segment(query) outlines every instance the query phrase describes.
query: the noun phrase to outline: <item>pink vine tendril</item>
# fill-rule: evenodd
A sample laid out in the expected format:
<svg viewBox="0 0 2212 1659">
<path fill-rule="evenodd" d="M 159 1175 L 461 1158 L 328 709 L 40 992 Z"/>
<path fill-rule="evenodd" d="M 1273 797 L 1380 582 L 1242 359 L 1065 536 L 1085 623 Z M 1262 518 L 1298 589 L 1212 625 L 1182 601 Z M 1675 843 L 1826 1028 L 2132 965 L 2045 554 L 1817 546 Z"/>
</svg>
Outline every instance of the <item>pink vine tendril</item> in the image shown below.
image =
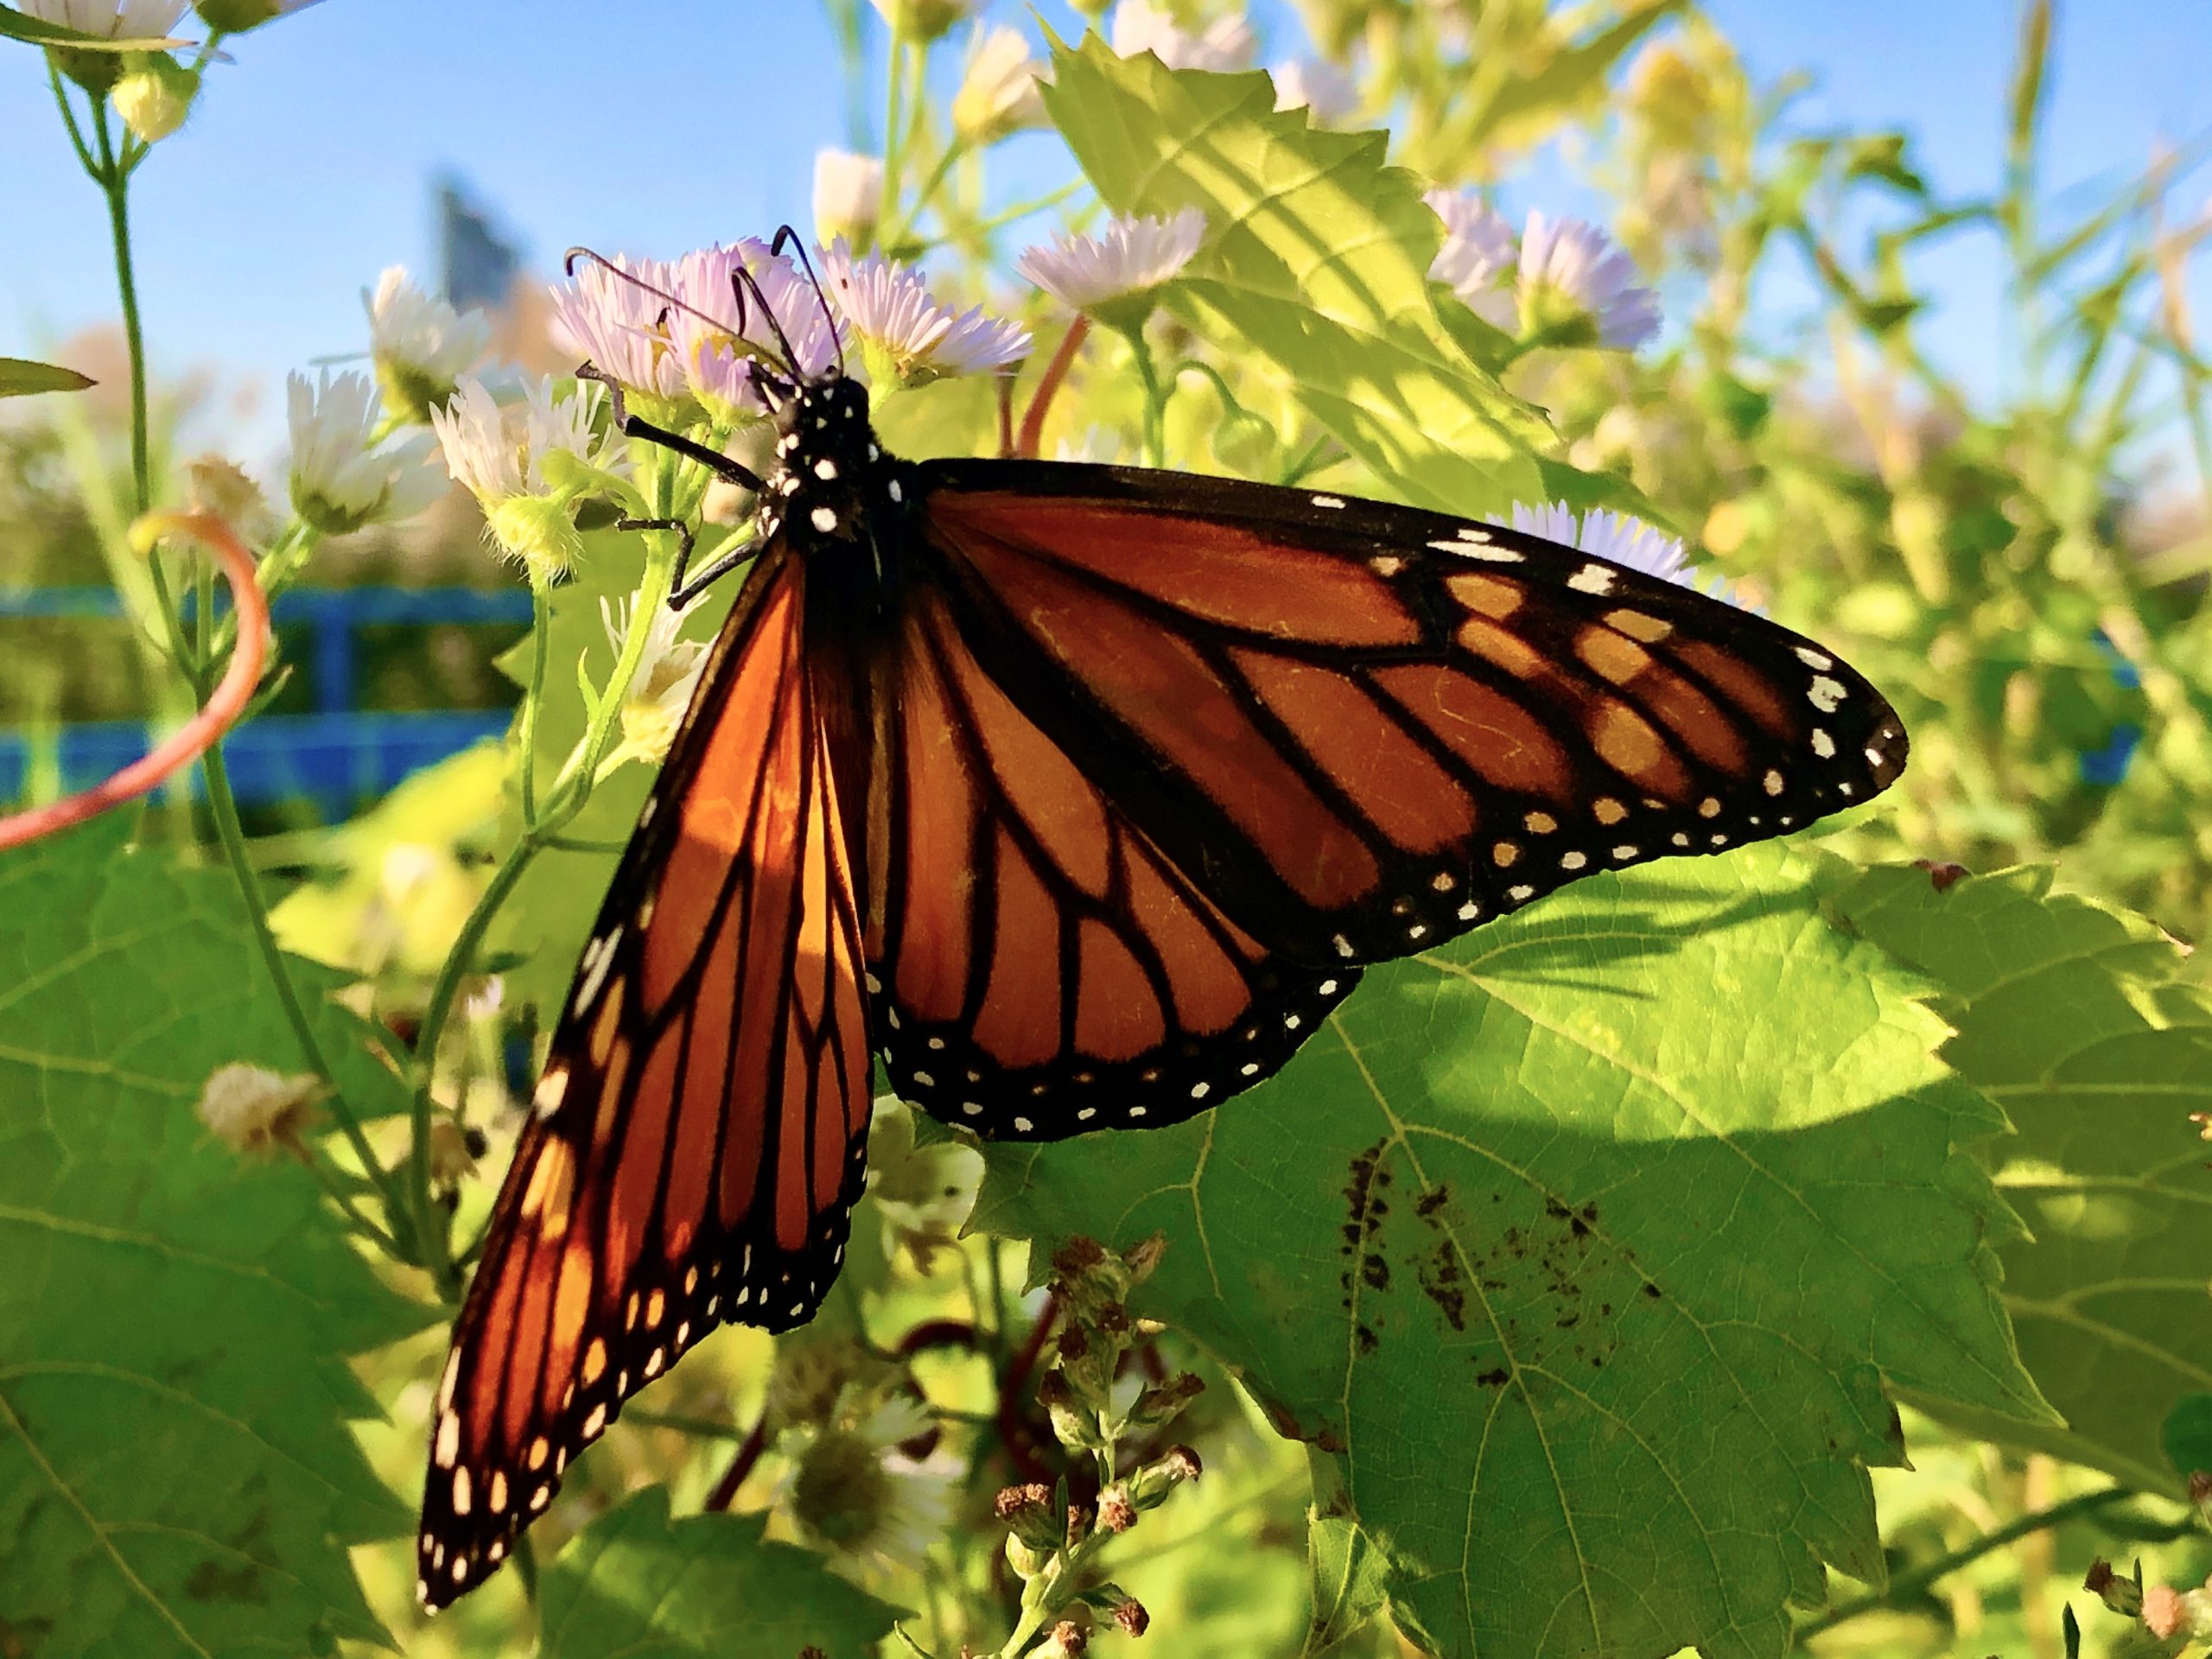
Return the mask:
<svg viewBox="0 0 2212 1659">
<path fill-rule="evenodd" d="M 0 818 L 0 850 L 21 846 L 88 820 L 121 803 L 146 793 L 202 755 L 239 719 L 258 686 L 270 641 L 270 613 L 251 555 L 220 518 L 207 512 L 149 514 L 132 527 L 132 542 L 142 551 L 149 552 L 156 540 L 174 537 L 195 541 L 213 554 L 232 591 L 238 623 L 237 641 L 223 680 L 197 714 L 163 743 L 93 787 L 50 804 Z"/>
</svg>

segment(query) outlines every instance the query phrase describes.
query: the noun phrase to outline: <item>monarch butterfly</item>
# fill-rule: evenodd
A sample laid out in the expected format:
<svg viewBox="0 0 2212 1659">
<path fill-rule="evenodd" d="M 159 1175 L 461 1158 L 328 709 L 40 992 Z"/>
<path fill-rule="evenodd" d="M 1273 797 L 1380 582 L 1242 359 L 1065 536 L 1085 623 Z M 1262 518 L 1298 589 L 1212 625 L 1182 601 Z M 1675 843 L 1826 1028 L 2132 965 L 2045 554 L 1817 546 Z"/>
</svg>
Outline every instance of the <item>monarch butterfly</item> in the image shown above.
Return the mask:
<svg viewBox="0 0 2212 1659">
<path fill-rule="evenodd" d="M 904 1096 L 980 1135 L 1041 1140 L 1182 1121 L 1278 1070 L 1372 963 L 1425 949 L 1592 872 L 1780 835 L 1882 791 L 1903 768 L 1907 739 L 1890 704 L 1858 673 L 1808 639 L 1694 590 L 1512 529 L 1325 493 L 1160 471 L 1016 459 L 904 461 L 880 448 L 864 388 L 834 365 L 809 377 L 786 344 L 753 371 L 779 436 L 766 479 L 613 405 L 622 431 L 674 447 L 759 493 L 753 562 L 582 953 L 436 1389 L 418 1562 L 422 1600 L 442 1607 L 490 1573 L 628 1397 L 722 1321 L 784 1329 L 809 1319 L 837 1272 L 862 1173 L 874 1052 Z"/>
</svg>

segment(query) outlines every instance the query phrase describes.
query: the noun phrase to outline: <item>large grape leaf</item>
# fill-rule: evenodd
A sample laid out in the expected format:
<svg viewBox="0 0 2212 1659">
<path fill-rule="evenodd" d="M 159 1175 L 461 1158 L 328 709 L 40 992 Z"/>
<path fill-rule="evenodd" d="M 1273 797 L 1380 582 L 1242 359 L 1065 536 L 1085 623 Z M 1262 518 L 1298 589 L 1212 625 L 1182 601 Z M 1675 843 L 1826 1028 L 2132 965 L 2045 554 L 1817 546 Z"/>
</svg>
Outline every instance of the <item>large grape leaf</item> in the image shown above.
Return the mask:
<svg viewBox="0 0 2212 1659">
<path fill-rule="evenodd" d="M 1711 1659 L 1779 1654 L 1787 1641 L 1786 1605 L 1821 1599 L 1823 1560 L 1864 1580 L 1884 1573 L 1866 1465 L 1902 1455 L 1885 1384 L 2034 1421 L 2050 1415 L 2012 1351 L 1993 1246 L 2017 1237 L 2018 1224 L 1961 1144 L 1999 1131 L 2001 1117 L 1933 1058 L 1947 1028 L 1917 1001 L 1918 979 L 1827 922 L 1819 865 L 1785 848 L 1592 878 L 1434 953 L 1380 969 L 1275 1082 L 1175 1128 L 992 1151 L 977 1224 L 1054 1244 L 1078 1232 L 1126 1246 L 1158 1230 L 1170 1247 L 1136 1302 L 1213 1348 L 1278 1420 L 1339 1461 L 1345 1510 L 1386 1544 L 1402 1603 L 1444 1654 L 1662 1656 L 1693 1642 Z"/>
<path fill-rule="evenodd" d="M 2026 1366 L 2069 1426 L 2007 1423 L 1925 1402 L 1980 1433 L 2051 1450 L 2145 1488 L 2180 1491 L 2180 1478 L 2159 1446 L 2160 1425 L 2184 1395 L 2212 1389 L 2212 1308 L 2207 1306 L 2208 1263 L 2212 1263 L 2212 1159 L 2189 1114 L 2212 1111 L 2212 995 L 2183 980 L 2183 960 L 2173 943 L 2145 918 L 2084 898 L 2052 893 L 2049 870 L 2024 868 L 1960 880 L 1940 892 L 1922 869 L 1868 871 L 1840 896 L 1843 911 L 1871 938 L 1938 982 L 1938 1008 L 1958 1029 L 1943 1058 L 2009 1114 L 2018 1135 L 1994 1145 L 1995 1181 L 2035 1234 L 2005 1246 L 2005 1296 Z"/>
<path fill-rule="evenodd" d="M 1164 299 L 1179 317 L 1239 360 L 1267 362 L 1287 378 L 1313 417 L 1410 502 L 1453 512 L 1499 512 L 1510 501 L 1548 499 L 1537 457 L 1554 454 L 1557 442 L 1541 412 L 1510 393 L 1459 346 L 1440 320 L 1426 276 L 1442 235 L 1413 175 L 1385 165 L 1387 134 L 1316 130 L 1301 111 L 1277 112 L 1267 76 L 1168 71 L 1150 53 L 1121 60 L 1095 35 L 1054 54 L 1054 81 L 1044 89 L 1048 110 L 1094 188 L 1117 213 L 1160 215 L 1196 206 L 1207 214 L 1208 238 Z"/>
<path fill-rule="evenodd" d="M 404 1527 L 407 1515 L 371 1472 L 346 1424 L 378 1411 L 344 1358 L 420 1326 L 424 1316 L 384 1287 L 353 1251 L 308 1173 L 289 1161 L 249 1161 L 212 1139 L 194 1109 L 203 1081 L 217 1065 L 243 1060 L 294 1073 L 302 1065 L 226 875 L 177 868 L 162 853 L 124 849 L 118 826 L 105 822 L 0 860 L 0 1652 L 159 1659 L 159 1656 L 327 1651 L 337 1637 L 384 1641 L 353 1578 L 346 1548 Z M 322 1043 L 353 1090 L 397 1085 L 358 1046 L 359 1027 L 321 997 L 335 976 L 300 963 Z"/>
<path fill-rule="evenodd" d="M 796 1546 L 764 1541 L 765 1516 L 709 1513 L 671 1521 L 666 1488 L 652 1487 L 637 1493 L 573 1539 L 546 1573 L 542 1604 L 541 1659 L 598 1659 L 618 1653 L 626 1659 L 704 1659 L 732 1653 L 797 1657 L 810 1647 L 828 1659 L 871 1659 L 901 1613 L 829 1571 L 822 1558 Z"/>
</svg>

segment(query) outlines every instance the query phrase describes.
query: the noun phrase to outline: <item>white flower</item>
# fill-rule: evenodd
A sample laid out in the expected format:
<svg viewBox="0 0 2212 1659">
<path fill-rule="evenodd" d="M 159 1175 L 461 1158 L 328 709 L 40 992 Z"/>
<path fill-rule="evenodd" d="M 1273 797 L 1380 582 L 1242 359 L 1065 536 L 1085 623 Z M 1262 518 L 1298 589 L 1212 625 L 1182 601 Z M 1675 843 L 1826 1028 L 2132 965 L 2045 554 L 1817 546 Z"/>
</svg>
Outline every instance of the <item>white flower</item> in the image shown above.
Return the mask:
<svg viewBox="0 0 2212 1659">
<path fill-rule="evenodd" d="M 888 1095 L 877 1100 L 868 1140 L 868 1189 L 895 1246 L 905 1246 L 926 1274 L 938 1251 L 957 1248 L 957 1233 L 972 1210 L 984 1170 L 982 1156 L 969 1147 L 950 1141 L 916 1146 L 912 1110 Z"/>
<path fill-rule="evenodd" d="M 609 768 L 632 758 L 656 764 L 665 755 L 691 700 L 710 647 L 707 644 L 678 639 L 683 617 L 672 606 L 658 607 L 647 625 L 643 653 L 620 707 L 623 741 L 607 760 Z M 634 601 L 600 601 L 603 626 L 618 662 L 632 623 Z"/>
<path fill-rule="evenodd" d="M 874 228 L 880 213 L 884 166 L 880 159 L 840 149 L 824 148 L 817 152 L 813 185 L 813 213 L 818 241 L 827 244 L 842 238 L 861 239 Z"/>
<path fill-rule="evenodd" d="M 933 378 L 996 368 L 1027 357 L 1032 344 L 1027 330 L 1011 321 L 988 316 L 979 306 L 957 314 L 931 296 L 920 273 L 877 254 L 855 261 L 842 239 L 823 254 L 822 276 L 830 294 L 869 355 L 904 384 L 919 384 Z"/>
<path fill-rule="evenodd" d="M 1507 280 L 1519 255 L 1510 223 L 1473 194 L 1438 188 L 1425 193 L 1423 200 L 1444 221 L 1446 237 L 1428 272 L 1429 279 L 1442 283 L 1485 320 L 1509 330 L 1516 327 L 1517 302 Z"/>
<path fill-rule="evenodd" d="M 1327 124 L 1347 118 L 1359 108 L 1360 99 L 1357 86 L 1351 75 L 1336 65 L 1322 60 L 1286 61 L 1271 70 L 1277 111 L 1306 107 L 1314 124 Z"/>
<path fill-rule="evenodd" d="M 1154 291 L 1178 275 L 1197 251 L 1208 227 L 1203 212 L 1193 207 L 1182 209 L 1171 219 L 1115 219 L 1097 238 L 1069 232 L 1052 245 L 1030 248 L 1016 260 L 1016 270 L 1063 303 L 1077 310 L 1109 309 L 1122 314 L 1108 318 L 1115 326 L 1128 327 L 1141 323 L 1152 308 Z M 1139 302 L 1122 307 L 1111 303 L 1124 300 Z"/>
<path fill-rule="evenodd" d="M 186 0 L 21 0 L 17 9 L 32 16 L 86 34 L 118 40 L 167 38 L 185 9 Z"/>
<path fill-rule="evenodd" d="M 558 344 L 630 391 L 671 401 L 683 397 L 685 376 L 661 322 L 674 278 L 673 268 L 664 263 L 616 255 L 610 269 L 594 259 L 579 264 L 570 282 L 554 288 L 553 334 Z"/>
<path fill-rule="evenodd" d="M 526 385 L 524 404 L 502 408 L 480 379 L 465 379 L 445 407 L 431 409 L 430 418 L 452 479 L 467 487 L 482 505 L 491 533 L 502 548 L 527 566 L 533 581 L 548 581 L 571 569 L 582 547 L 570 513 L 575 499 L 590 483 L 590 472 L 613 469 L 620 461 L 612 436 L 594 430 L 600 388 L 585 381 L 569 396 L 557 395 L 551 379 L 542 377 Z"/>
<path fill-rule="evenodd" d="M 1117 460 L 1121 443 L 1121 434 L 1110 428 L 1092 423 L 1073 443 L 1064 436 L 1056 442 L 1054 459 L 1065 461 L 1112 464 Z"/>
<path fill-rule="evenodd" d="M 372 523 L 407 518 L 426 507 L 442 493 L 442 482 L 423 463 L 429 447 L 423 434 L 378 443 L 376 435 L 385 422 L 378 391 L 365 375 L 350 372 L 333 378 L 326 369 L 316 384 L 296 372 L 288 377 L 288 411 L 292 451 L 289 471 L 290 500 L 302 521 L 327 534 L 342 534 Z"/>
<path fill-rule="evenodd" d="M 1694 589 L 1704 588 L 1685 557 L 1684 543 L 1629 515 L 1601 508 L 1579 516 L 1567 503 L 1554 503 L 1536 509 L 1516 503 L 1511 511 L 1512 528 Z"/>
<path fill-rule="evenodd" d="M 493 332 L 489 319 L 479 309 L 463 315 L 444 301 L 427 295 L 411 282 L 405 266 L 395 265 L 383 270 L 374 289 L 361 291 L 370 320 L 372 353 L 388 400 L 416 420 L 426 419 L 431 406 L 450 397 L 460 378 L 475 366 L 489 346 Z"/>
<path fill-rule="evenodd" d="M 969 144 L 986 144 L 1020 128 L 1042 124 L 1046 114 L 1038 86 L 1039 64 L 1031 57 L 1027 42 L 1017 29 L 1003 26 L 987 29 L 979 22 L 972 35 L 966 69 L 952 105 L 951 118 L 956 132 Z"/>
<path fill-rule="evenodd" d="M 1169 69 L 1236 70 L 1249 67 L 1256 51 L 1256 39 L 1249 22 L 1241 14 L 1224 17 L 1212 23 L 1201 36 L 1178 29 L 1172 14 L 1146 0 L 1122 0 L 1116 10 L 1110 35 L 1113 51 L 1125 58 L 1149 50 Z"/>
<path fill-rule="evenodd" d="M 308 1122 L 309 1107 L 322 1090 L 319 1080 L 308 1076 L 283 1076 L 256 1065 L 238 1063 L 219 1066 L 207 1077 L 196 1106 L 200 1117 L 215 1136 L 237 1151 L 267 1154 L 283 1145 L 298 1151 L 298 1140 Z"/>
<path fill-rule="evenodd" d="M 895 1448 L 933 1427 L 927 1414 L 910 1400 L 895 1396 L 887 1401 L 855 1428 L 828 1427 L 813 1436 L 798 1455 L 786 1491 L 792 1516 L 805 1535 L 843 1555 L 891 1567 L 918 1570 L 928 1550 L 944 1537 L 962 1473 L 959 1462 L 941 1452 L 924 1463 L 907 1457 Z"/>
<path fill-rule="evenodd" d="M 1637 272 L 1628 255 L 1594 226 L 1576 219 L 1549 220 L 1540 210 L 1530 213 L 1522 239 L 1519 280 L 1523 319 L 1543 319 L 1562 303 L 1592 321 L 1603 344 L 1632 349 L 1657 334 L 1660 320 L 1656 294 L 1635 283 Z"/>
</svg>

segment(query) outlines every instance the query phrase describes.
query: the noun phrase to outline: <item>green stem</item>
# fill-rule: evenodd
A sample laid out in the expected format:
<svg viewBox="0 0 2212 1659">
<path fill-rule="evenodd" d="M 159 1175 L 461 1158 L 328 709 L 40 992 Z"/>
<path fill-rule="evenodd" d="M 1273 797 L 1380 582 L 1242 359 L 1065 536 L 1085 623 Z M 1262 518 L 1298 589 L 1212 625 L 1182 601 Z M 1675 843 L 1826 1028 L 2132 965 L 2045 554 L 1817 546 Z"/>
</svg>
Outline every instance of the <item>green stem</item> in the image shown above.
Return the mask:
<svg viewBox="0 0 2212 1659">
<path fill-rule="evenodd" d="M 1144 465 L 1154 468 L 1164 467 L 1164 416 L 1166 393 L 1140 325 L 1122 331 L 1129 343 L 1145 392 L 1142 432 Z"/>
<path fill-rule="evenodd" d="M 895 22 L 892 26 L 887 55 L 887 105 L 881 176 L 883 213 L 895 212 L 905 120 L 903 105 L 905 85 L 903 71 L 906 41 Z M 855 248 L 855 253 L 865 253 L 866 248 Z M 882 239 L 880 236 L 874 238 L 880 245 Z"/>
<path fill-rule="evenodd" d="M 536 791 L 537 731 L 550 645 L 550 594 L 546 584 L 533 577 L 531 582 L 533 612 L 531 679 L 520 717 L 520 788 L 524 830 L 535 828 L 537 820 Z"/>
<path fill-rule="evenodd" d="M 2019 1539 L 2108 1507 L 2134 1495 L 2128 1488 L 2113 1487 L 2075 1497 L 2045 1510 L 2024 1516 L 1912 1572 L 1892 1579 L 1885 1591 L 1847 1602 L 1796 1629 L 1799 1642 L 1869 1612 L 1906 1605 L 1939 1580 L 1987 1554 Z"/>
<path fill-rule="evenodd" d="M 912 230 L 955 163 L 964 152 L 965 146 L 956 137 L 948 144 L 915 194 L 911 210 L 901 209 L 887 194 L 886 203 L 887 219 L 885 230 L 879 235 L 879 244 L 887 249 L 896 247 Z"/>
<path fill-rule="evenodd" d="M 131 442 L 135 512 L 142 515 L 152 508 L 147 388 L 143 331 L 136 288 L 128 214 L 128 173 L 117 162 L 104 105 L 96 105 L 93 128 L 103 171 L 99 176 L 107 201 L 130 370 L 131 411 Z"/>
<path fill-rule="evenodd" d="M 50 55 L 48 63 L 50 85 L 73 147 L 86 174 L 105 188 L 105 176 L 86 142 L 67 99 L 66 88 Z"/>
<path fill-rule="evenodd" d="M 241 897 L 255 940 L 308 1070 L 330 1090 L 327 1102 L 368 1177 L 376 1183 L 390 1218 L 399 1215 L 399 1195 L 377 1159 L 359 1120 L 346 1103 L 334 1071 L 320 1044 L 270 922 L 266 901 L 248 853 L 220 742 L 206 751 L 201 764 L 207 783 L 209 810 Z"/>
</svg>

